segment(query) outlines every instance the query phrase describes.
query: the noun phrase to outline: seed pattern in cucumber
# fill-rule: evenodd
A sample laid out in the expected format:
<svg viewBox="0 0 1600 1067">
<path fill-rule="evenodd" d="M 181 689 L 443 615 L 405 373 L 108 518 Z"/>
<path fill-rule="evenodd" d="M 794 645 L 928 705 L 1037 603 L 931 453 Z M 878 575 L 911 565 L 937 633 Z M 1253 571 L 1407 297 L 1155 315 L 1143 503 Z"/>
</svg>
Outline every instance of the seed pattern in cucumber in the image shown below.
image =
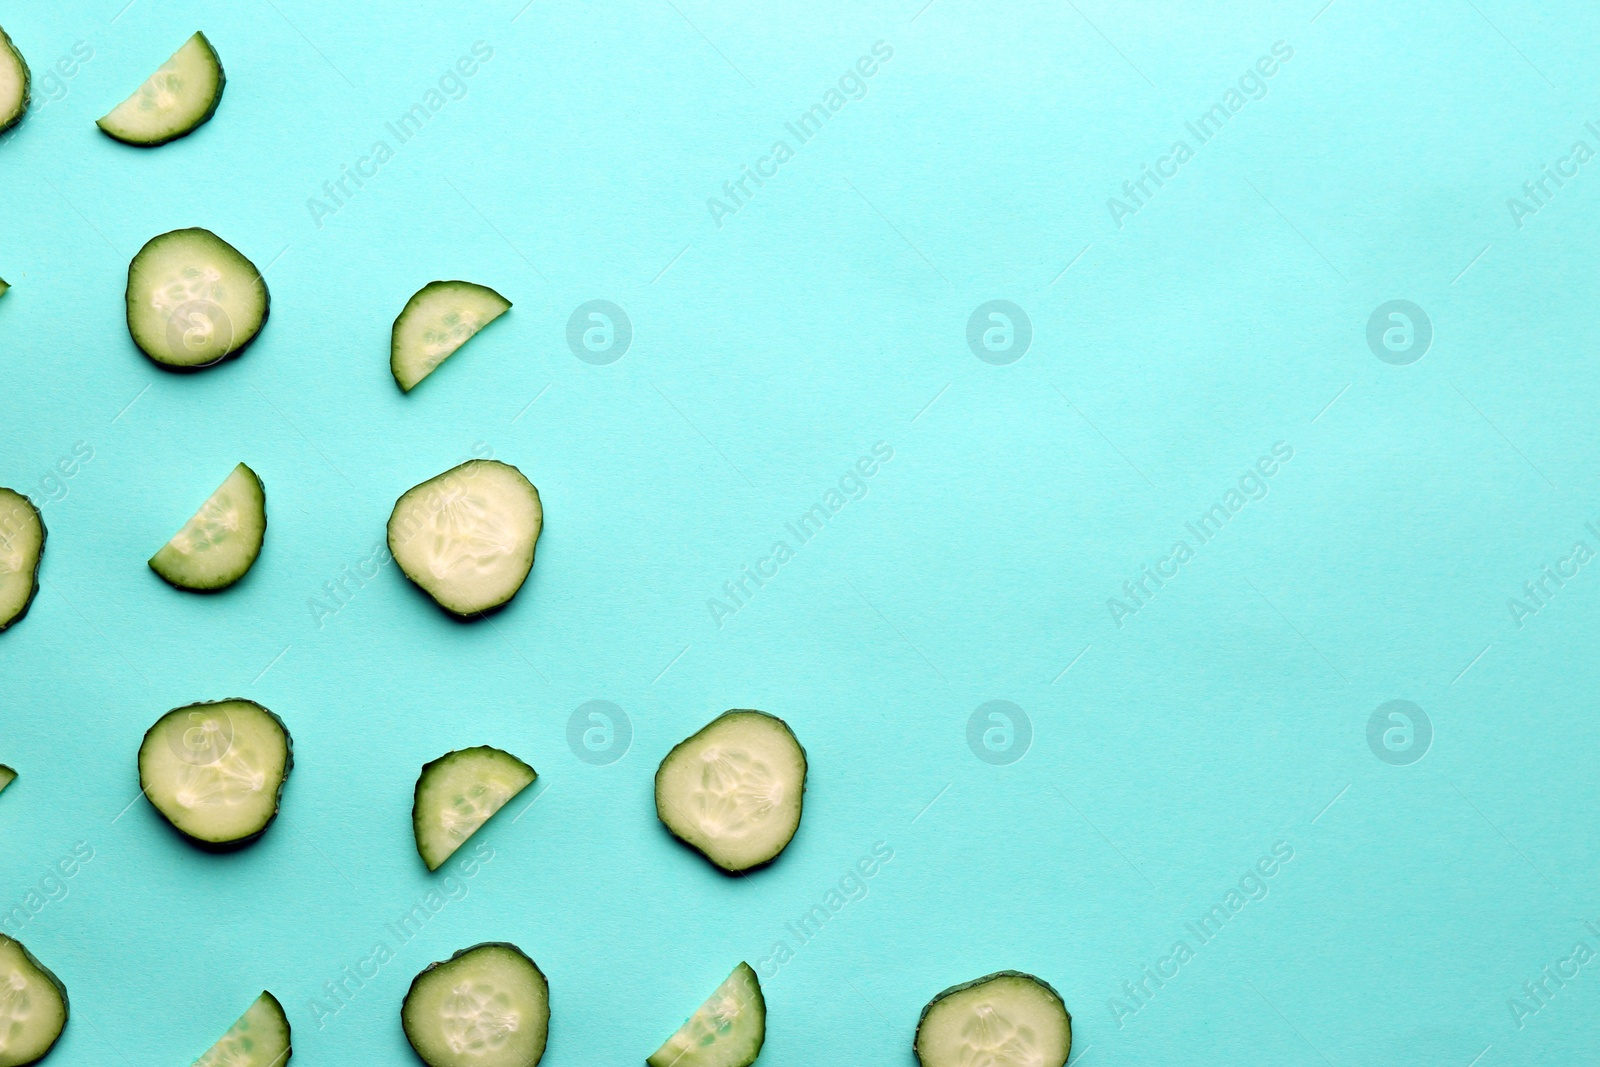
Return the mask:
<svg viewBox="0 0 1600 1067">
<path fill-rule="evenodd" d="M 459 951 L 449 960 L 430 965 L 414 979 L 401 1007 L 402 1028 L 420 1059 L 430 1067 L 536 1067 L 545 1051 L 550 1014 L 548 981 L 535 962 L 513 944 L 492 942 Z"/>
<path fill-rule="evenodd" d="M 279 717 L 250 700 L 233 699 L 184 706 L 167 713 L 150 728 L 139 750 L 138 765 L 143 795 L 183 836 L 202 846 L 224 848 L 245 844 L 260 836 L 276 817 L 283 786 L 293 766 L 292 740 Z"/>
<path fill-rule="evenodd" d="M 1028 973 L 1004 970 L 942 991 L 924 1008 L 914 1040 L 914 1050 L 922 1067 L 973 1067 L 979 1063 L 991 1067 L 1063 1067 L 1071 1052 L 1071 1019 L 1058 993 L 1047 983 Z"/>
<path fill-rule="evenodd" d="M 533 768 L 509 753 L 486 745 L 451 752 L 425 765 L 415 787 L 413 821 L 417 849 L 431 871 L 435 870 L 509 801 L 538 778 Z"/>
<path fill-rule="evenodd" d="M 266 528 L 265 495 L 261 481 L 253 470 L 241 462 L 172 539 L 149 559 L 149 566 L 169 584 L 191 591 L 216 591 L 237 583 L 251 568 L 260 554 Z"/>
<path fill-rule="evenodd" d="M 220 104 L 226 79 L 219 57 L 204 33 L 196 32 L 125 100 L 96 123 L 101 130 L 118 141 L 140 147 L 155 147 L 187 135 L 209 120 Z"/>
<path fill-rule="evenodd" d="M 647 1059 L 648 1067 L 747 1067 L 757 1059 L 765 1040 L 766 1006 L 757 975 L 747 963 L 741 963 L 681 1028 Z"/>
<path fill-rule="evenodd" d="M 253 1004 L 210 1049 L 194 1063 L 193 1067 L 280 1067 L 292 1057 L 290 1024 L 280 1002 L 269 992 L 263 991 Z"/>
</svg>

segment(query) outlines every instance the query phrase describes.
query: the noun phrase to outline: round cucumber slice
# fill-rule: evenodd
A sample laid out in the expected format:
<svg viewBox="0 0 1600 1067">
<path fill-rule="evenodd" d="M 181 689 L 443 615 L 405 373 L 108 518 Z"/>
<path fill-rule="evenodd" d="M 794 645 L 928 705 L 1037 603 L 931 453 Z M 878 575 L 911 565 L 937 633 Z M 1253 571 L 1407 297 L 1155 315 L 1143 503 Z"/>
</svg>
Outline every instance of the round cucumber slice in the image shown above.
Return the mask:
<svg viewBox="0 0 1600 1067">
<path fill-rule="evenodd" d="M 1071 1019 L 1060 996 L 1049 984 L 1032 975 L 1015 971 L 1002 971 L 952 987 L 937 995 L 923 1010 L 914 1039 L 914 1050 L 922 1067 L 967 1067 L 975 1063 L 1037 1067 L 1064 1067 L 1071 1050 Z"/>
<path fill-rule="evenodd" d="M 0 28 L 0 134 L 19 123 L 26 113 L 30 100 L 31 75 L 27 63 L 4 30 Z"/>
<path fill-rule="evenodd" d="M 492 942 L 460 950 L 448 961 L 432 963 L 414 979 L 402 1005 L 401 1020 L 409 1043 L 428 1067 L 536 1067 L 545 1051 L 549 1019 L 549 993 L 547 980 L 535 962 L 513 944 Z"/>
<path fill-rule="evenodd" d="M 542 507 L 538 490 L 516 467 L 493 460 L 472 460 L 412 488 L 398 499 L 388 524 L 388 548 L 406 576 L 453 616 L 472 617 L 507 603 L 521 587 L 532 567 L 536 544 L 542 528 Z"/>
<path fill-rule="evenodd" d="M 746 1067 L 755 1062 L 764 1044 L 766 1007 L 756 972 L 743 961 L 681 1028 L 647 1059 L 648 1067 Z"/>
<path fill-rule="evenodd" d="M 64 985 L 19 942 L 0 933 L 0 1067 L 23 1067 L 38 1062 L 52 1049 L 66 1026 L 69 1016 L 68 996 Z"/>
<path fill-rule="evenodd" d="M 264 487 L 255 472 L 241 462 L 172 539 L 149 559 L 149 566 L 166 581 L 181 589 L 196 591 L 217 591 L 233 585 L 249 571 L 261 552 L 266 524 Z"/>
<path fill-rule="evenodd" d="M 148 241 L 130 263 L 126 294 L 127 324 L 132 339 L 149 358 L 165 368 L 183 371 L 205 368 L 240 353 L 255 339 L 270 313 L 270 294 L 255 265 L 224 240 L 204 228 L 188 228 L 159 235 Z"/>
<path fill-rule="evenodd" d="M 103 132 L 123 143 L 143 147 L 158 146 L 187 135 L 210 119 L 220 103 L 226 80 L 220 59 L 204 34 L 197 31 L 130 96 L 96 123 Z"/>
<path fill-rule="evenodd" d="M 500 809 L 538 777 L 533 768 L 515 756 L 496 748 L 481 746 L 448 753 L 424 766 L 415 787 L 413 821 L 417 849 L 430 870 L 435 870 Z"/>
<path fill-rule="evenodd" d="M 761 711 L 732 709 L 672 749 L 659 766 L 654 783 L 658 817 L 668 830 L 724 871 L 738 873 L 766 864 L 778 856 L 792 839 L 800 823 L 807 770 L 806 754 L 785 721 Z"/>
<path fill-rule="evenodd" d="M 234 699 L 183 706 L 167 713 L 149 729 L 140 748 L 138 760 L 140 783 L 145 796 L 180 834 L 202 847 L 230 848 L 245 844 L 262 835 L 277 815 L 283 786 L 293 766 L 292 739 L 280 718 L 249 699 Z"/>
<path fill-rule="evenodd" d="M 282 1067 L 292 1056 L 290 1024 L 280 1002 L 269 992 L 263 991 L 250 1007 L 216 1043 L 196 1062 L 192 1067 Z"/>
<path fill-rule="evenodd" d="M 5 630 L 25 616 L 39 588 L 38 575 L 47 536 L 47 531 L 40 512 L 25 495 L 7 488 L 0 488 L 0 632 Z"/>
<path fill-rule="evenodd" d="M 511 303 L 493 289 L 466 281 L 432 281 L 410 298 L 393 325 L 391 344 L 391 371 L 401 390 L 408 392 L 485 326 L 511 308 Z"/>
</svg>

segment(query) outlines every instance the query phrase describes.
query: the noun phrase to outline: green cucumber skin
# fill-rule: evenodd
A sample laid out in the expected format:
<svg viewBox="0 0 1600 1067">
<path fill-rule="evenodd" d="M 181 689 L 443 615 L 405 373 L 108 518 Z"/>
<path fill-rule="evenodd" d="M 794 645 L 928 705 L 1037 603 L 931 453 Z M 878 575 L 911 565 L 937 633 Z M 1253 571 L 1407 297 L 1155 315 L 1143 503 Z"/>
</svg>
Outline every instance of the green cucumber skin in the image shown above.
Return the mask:
<svg viewBox="0 0 1600 1067">
<path fill-rule="evenodd" d="M 192 366 L 167 363 L 145 350 L 133 333 L 130 319 L 128 330 L 130 338 L 138 349 L 155 365 L 165 371 L 178 375 L 185 375 L 213 368 L 239 357 L 258 340 L 269 320 L 271 308 L 271 292 L 258 268 L 257 277 L 261 279 L 263 304 L 260 322 L 254 334 L 242 344 L 229 353 L 210 363 Z M 176 235 L 196 231 L 204 232 L 219 241 L 223 240 L 213 232 L 200 227 L 189 227 L 171 231 L 153 237 L 141 247 L 141 253 L 153 242 Z M 133 268 L 139 257 L 137 253 L 129 266 L 125 302 L 130 309 L 134 301 L 133 288 Z"/>
<path fill-rule="evenodd" d="M 201 586 L 185 585 L 163 573 L 154 565 L 153 558 L 146 563 L 161 579 L 174 588 L 187 592 L 193 592 L 205 594 L 216 594 L 231 588 L 243 581 L 254 568 L 264 548 L 268 519 L 264 484 L 257 473 L 247 465 L 241 463 L 254 480 L 261 497 L 261 528 L 262 544 L 255 557 L 240 576 L 227 583 L 215 586 Z"/>
<path fill-rule="evenodd" d="M 0 933 L 0 942 L 9 941 L 20 950 L 25 961 L 49 981 L 61 997 L 63 1010 L 63 1019 L 61 1032 L 40 1057 L 20 1067 L 30 1067 L 30 1063 L 40 1063 L 53 1049 L 70 1022 L 70 1002 L 67 988 L 53 972 L 45 966 L 19 941 Z"/>
<path fill-rule="evenodd" d="M 401 1004 L 402 1028 L 406 1034 L 407 1040 L 420 1060 L 422 1054 L 417 1051 L 409 1031 L 405 1026 L 406 1007 L 422 978 L 441 966 L 455 961 L 479 949 L 490 948 L 498 948 L 508 950 L 523 958 L 546 984 L 548 1009 L 548 978 L 536 962 L 515 944 L 509 942 L 491 941 L 479 943 L 457 951 L 447 960 L 430 962 L 425 968 L 414 977 Z M 546 1051 L 548 1048 L 548 1034 L 547 1032 Z M 541 1050 L 541 1059 L 545 1050 Z"/>
<path fill-rule="evenodd" d="M 749 872 L 760 870 L 776 862 L 785 852 L 804 821 L 804 799 L 809 773 L 809 756 L 787 722 L 780 717 L 753 709 L 730 709 L 672 748 L 658 766 L 655 778 L 655 795 L 658 820 L 674 839 L 703 857 L 717 870 L 732 877 L 741 876 Z M 663 769 L 677 752 L 697 739 L 727 716 L 753 714 L 773 719 L 780 723 L 794 740 L 801 753 L 802 769 L 800 788 L 800 816 L 794 832 L 770 859 L 744 868 L 725 867 L 697 846 L 678 836 L 660 815 L 663 805 L 660 783 Z"/>
<path fill-rule="evenodd" d="M 38 557 L 35 563 L 32 578 L 32 589 L 21 610 L 11 620 L 0 624 L 0 632 L 3 632 L 16 624 L 26 617 L 39 591 L 39 574 L 44 558 L 48 532 L 41 513 L 38 508 L 26 494 L 18 493 L 20 497 L 28 503 L 40 525 L 40 543 Z"/>
<path fill-rule="evenodd" d="M 0 28 L 0 49 L 8 50 L 17 60 L 23 72 L 23 89 L 21 102 L 17 113 L 7 121 L 0 123 L 0 135 L 18 125 L 27 114 L 31 103 L 31 71 L 25 59 L 4 30 Z"/>
<path fill-rule="evenodd" d="M 233 841 L 215 842 L 195 837 L 181 830 L 156 809 L 157 815 L 183 839 L 204 851 L 221 854 L 236 851 L 258 840 L 275 821 L 280 811 L 283 791 L 294 765 L 294 756 L 292 735 L 280 716 L 250 698 L 230 697 L 212 701 L 205 701 L 179 706 L 162 715 L 145 733 L 144 740 L 148 741 L 151 734 L 174 713 L 200 707 L 232 702 L 240 702 L 254 705 L 275 721 L 284 734 L 286 747 L 285 767 L 274 800 L 273 811 L 261 828 L 251 835 Z M 151 786 L 146 782 L 141 768 L 139 775 L 141 794 Z"/>
<path fill-rule="evenodd" d="M 918 1047 L 923 1025 L 931 1010 L 949 996 L 1002 978 L 1018 978 L 1032 982 L 1046 990 L 1062 1005 L 1062 1009 L 1067 1019 L 1069 1036 L 1071 1032 L 1071 1016 L 1060 993 L 1051 984 L 1035 975 L 1011 969 L 994 972 L 993 973 L 949 987 L 936 995 L 925 1006 L 919 1016 L 918 1022 L 913 1038 L 913 1052 L 919 1064 L 923 1063 Z"/>
<path fill-rule="evenodd" d="M 210 121 L 220 105 L 226 87 L 226 74 L 218 54 L 202 31 L 197 34 L 209 53 L 217 69 L 218 83 L 216 91 L 209 109 L 188 129 L 157 141 L 135 141 L 120 137 L 96 123 L 97 127 L 110 138 L 119 143 L 139 148 L 154 148 L 188 136 Z M 263 315 L 263 327 L 265 323 L 265 315 Z"/>
<path fill-rule="evenodd" d="M 423 817 L 420 810 L 420 803 L 422 788 L 432 768 L 464 752 L 485 749 L 496 752 L 517 762 L 527 769 L 534 779 L 527 788 L 531 788 L 538 778 L 538 772 L 524 761 L 508 752 L 489 746 L 472 746 L 471 748 L 454 750 L 424 764 L 414 787 L 413 808 L 413 837 L 419 855 L 432 872 L 439 868 L 429 864 L 426 856 L 422 854 L 421 834 Z M 441 867 L 448 859 L 439 863 Z M 504 947 L 516 948 L 512 944 Z M 485 943 L 489 944 L 505 944 L 503 943 Z M 463 954 L 458 951 L 457 956 Z M 461 952 L 471 951 L 466 949 Z"/>
</svg>

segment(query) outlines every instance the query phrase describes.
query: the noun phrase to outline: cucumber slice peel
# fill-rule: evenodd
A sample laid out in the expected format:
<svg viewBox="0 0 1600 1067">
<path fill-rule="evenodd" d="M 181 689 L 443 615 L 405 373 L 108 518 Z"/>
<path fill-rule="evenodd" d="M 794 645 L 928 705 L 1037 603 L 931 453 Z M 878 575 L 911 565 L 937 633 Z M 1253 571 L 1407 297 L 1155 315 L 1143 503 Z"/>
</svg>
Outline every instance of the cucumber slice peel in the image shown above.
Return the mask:
<svg viewBox="0 0 1600 1067">
<path fill-rule="evenodd" d="M 220 103 L 226 80 L 219 57 L 203 33 L 196 32 L 131 95 L 95 123 L 104 133 L 121 142 L 140 147 L 155 147 L 187 135 L 210 119 Z"/>
<path fill-rule="evenodd" d="M 1071 1019 L 1059 994 L 1049 984 L 1031 974 L 1015 971 L 1001 971 L 952 987 L 938 994 L 922 1011 L 914 1040 L 914 1050 L 922 1067 L 963 1067 L 975 1063 L 1037 1067 L 1064 1067 L 1071 1052 Z"/>
<path fill-rule="evenodd" d="M 655 780 L 657 816 L 670 832 L 726 873 L 741 873 L 773 861 L 796 833 L 801 819 L 807 770 L 806 753 L 784 720 L 760 711 L 730 710 L 673 748 L 659 765 Z"/>
<path fill-rule="evenodd" d="M 451 615 L 472 618 L 508 602 L 522 586 L 532 566 L 543 515 L 538 489 L 515 467 L 495 460 L 472 460 L 407 490 L 397 501 L 387 526 L 388 549 L 406 576 Z"/>
<path fill-rule="evenodd" d="M 17 772 L 9 766 L 0 764 L 0 793 L 17 778 Z"/>
<path fill-rule="evenodd" d="M 31 73 L 25 60 L 4 30 L 0 28 L 0 134 L 18 124 L 25 115 L 30 101 Z"/>
<path fill-rule="evenodd" d="M 393 324 L 391 344 L 391 372 L 402 391 L 409 392 L 487 324 L 511 308 L 511 303 L 493 289 L 466 281 L 434 281 L 427 284 L 410 298 Z"/>
<path fill-rule="evenodd" d="M 646 1060 L 649 1067 L 746 1067 L 755 1062 L 764 1044 L 766 1007 L 757 975 L 747 963 L 742 962 L 677 1032 Z"/>
<path fill-rule="evenodd" d="M 269 992 L 263 991 L 250 1007 L 204 1055 L 194 1063 L 193 1067 L 280 1067 L 290 1059 L 292 1054 L 290 1024 L 280 1002 Z"/>
<path fill-rule="evenodd" d="M 38 576 L 47 537 L 47 531 L 41 513 L 26 496 L 8 488 L 0 488 L 0 633 L 25 616 L 39 588 Z"/>
<path fill-rule="evenodd" d="M 401 1019 L 408 1041 L 427 1067 L 536 1067 L 545 1051 L 550 1011 L 548 982 L 536 963 L 512 943 L 490 942 L 463 949 L 446 961 L 430 964 L 413 981 L 401 1007 Z"/>
<path fill-rule="evenodd" d="M 7 292 L 10 287 L 9 284 L 4 281 L 4 279 L 0 279 L 0 296 L 3 296 Z"/>
<path fill-rule="evenodd" d="M 414 834 L 418 851 L 430 870 L 435 870 L 508 802 L 538 778 L 533 768 L 513 755 L 496 748 L 481 746 L 451 752 L 425 765 L 415 787 L 413 816 Z"/>
<path fill-rule="evenodd" d="M 237 698 L 184 706 L 168 712 L 147 731 L 137 758 L 142 794 L 181 835 L 201 847 L 223 849 L 242 846 L 262 835 L 278 814 L 282 790 L 293 764 L 292 740 L 281 719 L 254 701 Z"/>
<path fill-rule="evenodd" d="M 195 591 L 216 591 L 235 584 L 249 571 L 260 554 L 266 526 L 264 486 L 253 470 L 241 462 L 172 539 L 149 559 L 148 564 L 158 575 L 177 588 Z"/>
<path fill-rule="evenodd" d="M 38 1062 L 51 1050 L 65 1028 L 70 1014 L 67 992 L 63 984 L 19 942 L 0 933 L 0 1067 L 21 1067 Z"/>
<path fill-rule="evenodd" d="M 126 294 L 127 323 L 131 338 L 149 358 L 164 368 L 188 372 L 210 366 L 243 352 L 257 336 L 270 313 L 270 294 L 261 275 L 252 262 L 216 234 L 201 228 L 184 228 L 151 238 L 130 262 Z"/>
</svg>

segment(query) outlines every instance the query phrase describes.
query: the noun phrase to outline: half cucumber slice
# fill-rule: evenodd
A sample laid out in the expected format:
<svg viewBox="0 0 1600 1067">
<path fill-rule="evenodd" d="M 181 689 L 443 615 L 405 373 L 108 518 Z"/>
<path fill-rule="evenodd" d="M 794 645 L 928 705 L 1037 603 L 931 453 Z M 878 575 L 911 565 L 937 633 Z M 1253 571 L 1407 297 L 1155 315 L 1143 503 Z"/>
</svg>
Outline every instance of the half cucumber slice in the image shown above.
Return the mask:
<svg viewBox="0 0 1600 1067">
<path fill-rule="evenodd" d="M 17 124 L 25 116 L 30 100 L 31 74 L 26 62 L 4 30 L 0 28 L 0 134 Z"/>
<path fill-rule="evenodd" d="M 210 119 L 220 103 L 226 79 L 217 54 L 203 33 L 197 32 L 129 97 L 96 123 L 101 130 L 116 140 L 135 146 L 154 147 L 185 136 Z"/>
<path fill-rule="evenodd" d="M 207 229 L 189 228 L 161 234 L 148 241 L 130 263 L 126 294 L 127 324 L 132 339 L 147 356 L 164 368 L 195 371 L 241 353 L 255 338 L 269 315 L 270 295 L 257 267 L 232 246 Z"/>
<path fill-rule="evenodd" d="M 292 1054 L 290 1024 L 280 1003 L 271 993 L 264 991 L 251 1006 L 215 1044 L 196 1062 L 192 1067 L 280 1067 L 290 1059 Z"/>
<path fill-rule="evenodd" d="M 417 849 L 431 871 L 437 869 L 494 814 L 538 777 L 533 768 L 513 755 L 487 745 L 451 752 L 425 765 L 415 787 L 413 821 Z"/>
<path fill-rule="evenodd" d="M 62 983 L 19 942 L 0 933 L 0 1067 L 21 1067 L 38 1062 L 52 1049 L 67 1024 L 69 1013 L 68 993 Z"/>
<path fill-rule="evenodd" d="M 1071 1019 L 1060 996 L 1050 985 L 1032 975 L 1015 971 L 1002 971 L 950 988 L 937 995 L 923 1010 L 914 1039 L 914 1050 L 922 1067 L 968 1067 L 974 1063 L 1027 1064 L 1031 1067 L 1064 1067 L 1071 1050 Z"/>
<path fill-rule="evenodd" d="M 0 764 L 0 793 L 17 778 L 17 772 L 9 766 Z"/>
<path fill-rule="evenodd" d="M 755 1062 L 764 1044 L 766 1009 L 757 974 L 748 964 L 742 962 L 681 1028 L 647 1059 L 648 1067 L 746 1067 Z"/>
<path fill-rule="evenodd" d="M 407 577 L 448 612 L 459 617 L 471 617 L 507 603 L 521 587 L 531 569 L 542 524 L 542 506 L 537 488 L 515 467 L 495 460 L 471 460 L 407 491 L 395 504 L 387 529 L 389 550 Z"/>
<path fill-rule="evenodd" d="M 0 488 L 0 632 L 25 616 L 38 589 L 38 574 L 46 541 L 47 531 L 39 511 L 26 496 L 8 488 Z"/>
<path fill-rule="evenodd" d="M 7 292 L 10 287 L 9 284 L 4 281 L 4 279 L 0 279 L 0 296 L 3 296 Z"/>
<path fill-rule="evenodd" d="M 278 813 L 282 789 L 293 765 L 291 738 L 281 719 L 257 703 L 238 698 L 181 707 L 167 713 L 147 731 L 138 756 L 140 782 L 144 795 L 180 834 L 202 847 L 229 848 L 245 844 L 262 835 Z"/>
<path fill-rule="evenodd" d="M 393 325 L 391 344 L 391 371 L 401 390 L 408 392 L 486 325 L 511 308 L 511 303 L 493 289 L 466 281 L 432 281 L 410 298 Z"/>
<path fill-rule="evenodd" d="M 149 559 L 148 564 L 162 578 L 177 588 L 195 591 L 216 591 L 235 584 L 249 571 L 261 552 L 266 524 L 264 487 L 256 473 L 241 462 L 171 540 Z"/>
<path fill-rule="evenodd" d="M 457 952 L 450 960 L 431 964 L 413 980 L 402 1006 L 401 1017 L 405 1035 L 417 1054 L 430 1067 L 537 1067 L 546 1046 L 549 1018 L 549 993 L 547 980 L 534 961 L 513 944 L 493 942 L 481 944 Z"/>
<path fill-rule="evenodd" d="M 775 716 L 753 710 L 730 710 L 672 749 L 660 764 L 655 779 L 656 813 L 668 830 L 724 871 L 738 873 L 766 864 L 778 856 L 794 836 L 801 818 L 807 769 L 806 754 L 785 722 Z"/>
</svg>

